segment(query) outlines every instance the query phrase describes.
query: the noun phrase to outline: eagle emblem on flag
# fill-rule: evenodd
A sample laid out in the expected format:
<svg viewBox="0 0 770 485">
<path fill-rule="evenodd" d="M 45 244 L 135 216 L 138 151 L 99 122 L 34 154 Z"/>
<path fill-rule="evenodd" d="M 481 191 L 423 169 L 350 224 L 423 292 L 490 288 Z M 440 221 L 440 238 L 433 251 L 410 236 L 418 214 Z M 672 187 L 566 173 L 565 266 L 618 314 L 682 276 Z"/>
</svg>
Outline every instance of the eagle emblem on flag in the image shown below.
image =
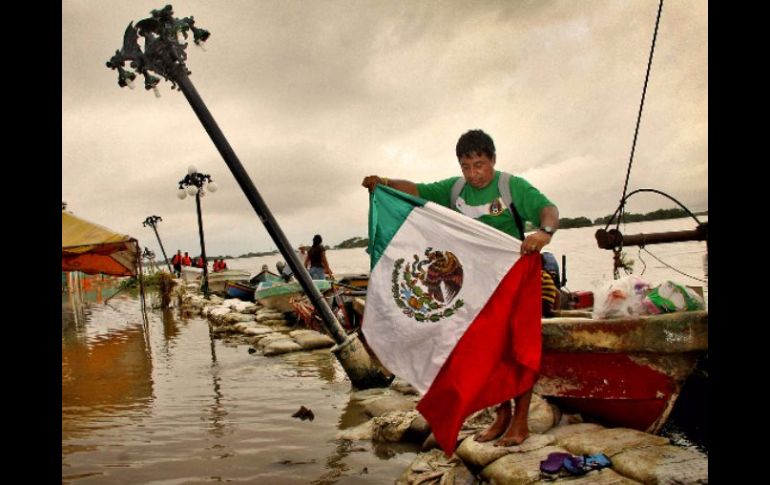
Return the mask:
<svg viewBox="0 0 770 485">
<path fill-rule="evenodd" d="M 452 315 L 465 304 L 462 299 L 455 299 L 461 290 L 463 283 L 463 267 L 456 255 L 450 251 L 441 251 L 428 247 L 425 251 L 422 259 L 416 254 L 412 255 L 412 262 L 406 262 L 406 258 L 400 258 L 395 261 L 392 276 L 392 290 L 395 303 L 402 309 L 404 314 L 420 322 L 429 321 L 436 322 Z"/>
</svg>

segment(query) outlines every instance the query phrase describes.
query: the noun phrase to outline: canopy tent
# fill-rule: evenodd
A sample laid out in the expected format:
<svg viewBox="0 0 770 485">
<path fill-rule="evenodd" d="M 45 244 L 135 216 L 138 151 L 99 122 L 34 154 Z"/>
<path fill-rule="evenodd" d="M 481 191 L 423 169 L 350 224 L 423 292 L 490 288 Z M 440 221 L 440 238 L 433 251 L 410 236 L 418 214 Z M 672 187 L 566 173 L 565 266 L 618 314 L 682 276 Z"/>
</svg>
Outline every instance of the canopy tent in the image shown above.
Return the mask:
<svg viewBox="0 0 770 485">
<path fill-rule="evenodd" d="M 138 241 L 129 236 L 116 233 L 106 228 L 77 217 L 70 213 L 62 211 L 62 271 L 79 271 L 89 274 L 103 274 L 119 276 L 136 276 L 140 253 Z"/>
</svg>

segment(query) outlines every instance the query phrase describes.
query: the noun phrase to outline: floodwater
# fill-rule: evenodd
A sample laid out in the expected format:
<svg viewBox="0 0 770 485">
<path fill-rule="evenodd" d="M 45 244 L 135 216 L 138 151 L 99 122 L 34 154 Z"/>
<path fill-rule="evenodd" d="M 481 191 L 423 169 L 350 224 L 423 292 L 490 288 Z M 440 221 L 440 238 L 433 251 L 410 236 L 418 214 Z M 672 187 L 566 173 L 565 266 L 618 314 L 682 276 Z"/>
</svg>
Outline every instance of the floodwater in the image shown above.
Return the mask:
<svg viewBox="0 0 770 485">
<path fill-rule="evenodd" d="M 229 482 L 278 484 L 393 483 L 417 454 L 416 445 L 375 445 L 368 441 L 352 442 L 334 439 L 338 431 L 366 421 L 360 405 L 351 395 L 351 385 L 337 361 L 327 350 L 298 353 L 269 358 L 248 352 L 249 345 L 211 337 L 207 320 L 173 311 L 148 310 L 148 323 L 144 324 L 137 297 L 120 293 L 105 303 L 116 288 L 98 286 L 86 292 L 62 294 L 62 479 L 64 483 L 137 483 L 160 484 Z M 559 231 L 550 249 L 559 259 L 567 254 L 567 285 L 571 290 L 589 289 L 612 278 L 611 252 L 597 249 L 593 235 L 597 227 Z M 706 243 L 692 242 L 650 246 L 649 253 L 629 247 L 629 255 L 636 260 L 633 271 L 655 285 L 668 279 L 690 285 L 706 285 L 674 271 L 667 264 L 702 280 Z M 328 251 L 328 260 L 335 273 L 368 272 L 368 258 L 363 249 Z M 687 230 L 695 228 L 691 218 L 630 224 L 620 230 L 625 234 Z M 280 256 L 229 260 L 229 267 L 257 271 L 266 263 L 273 269 Z M 316 419 L 303 421 L 290 416 L 302 406 L 312 409 Z"/>
<path fill-rule="evenodd" d="M 334 439 L 337 431 L 367 421 L 358 402 L 350 399 L 351 386 L 338 362 L 327 350 L 268 358 L 248 352 L 249 346 L 211 338 L 207 321 L 199 317 L 181 317 L 177 311 L 148 311 L 148 325 L 143 325 L 138 298 L 118 294 L 105 305 L 94 300 L 81 303 L 65 293 L 62 304 L 62 479 L 64 483 L 141 483 L 164 484 L 222 482 L 297 484 L 393 483 L 415 457 L 416 445 L 373 446 L 369 441 L 353 442 Z M 316 418 L 304 421 L 290 417 L 302 404 L 312 410 Z"/>
</svg>

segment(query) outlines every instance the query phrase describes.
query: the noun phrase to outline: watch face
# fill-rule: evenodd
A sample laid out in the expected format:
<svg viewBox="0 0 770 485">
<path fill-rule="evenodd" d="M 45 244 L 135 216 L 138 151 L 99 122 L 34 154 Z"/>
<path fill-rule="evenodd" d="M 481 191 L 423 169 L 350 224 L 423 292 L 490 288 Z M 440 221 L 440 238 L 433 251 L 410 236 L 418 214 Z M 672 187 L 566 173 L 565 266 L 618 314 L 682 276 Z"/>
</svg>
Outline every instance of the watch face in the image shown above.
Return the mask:
<svg viewBox="0 0 770 485">
<path fill-rule="evenodd" d="M 546 226 L 541 228 L 543 231 L 550 235 L 553 235 L 554 231 L 552 227 L 548 226 Z"/>
</svg>

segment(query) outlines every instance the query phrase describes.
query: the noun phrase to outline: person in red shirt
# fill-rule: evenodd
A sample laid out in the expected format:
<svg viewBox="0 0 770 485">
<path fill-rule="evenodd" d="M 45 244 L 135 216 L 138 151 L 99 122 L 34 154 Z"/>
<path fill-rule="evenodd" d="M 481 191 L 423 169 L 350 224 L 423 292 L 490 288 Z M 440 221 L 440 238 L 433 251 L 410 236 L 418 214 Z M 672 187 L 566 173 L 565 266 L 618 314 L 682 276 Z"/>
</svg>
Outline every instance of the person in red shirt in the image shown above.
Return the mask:
<svg viewBox="0 0 770 485">
<path fill-rule="evenodd" d="M 178 250 L 176 254 L 173 257 L 171 262 L 173 266 L 176 275 L 178 278 L 181 274 L 181 270 L 183 259 L 183 257 L 181 253 L 181 250 Z"/>
<path fill-rule="evenodd" d="M 185 266 L 190 266 L 192 265 L 192 261 L 187 251 L 186 253 L 185 251 L 184 256 L 182 259 L 182 265 Z"/>
</svg>

